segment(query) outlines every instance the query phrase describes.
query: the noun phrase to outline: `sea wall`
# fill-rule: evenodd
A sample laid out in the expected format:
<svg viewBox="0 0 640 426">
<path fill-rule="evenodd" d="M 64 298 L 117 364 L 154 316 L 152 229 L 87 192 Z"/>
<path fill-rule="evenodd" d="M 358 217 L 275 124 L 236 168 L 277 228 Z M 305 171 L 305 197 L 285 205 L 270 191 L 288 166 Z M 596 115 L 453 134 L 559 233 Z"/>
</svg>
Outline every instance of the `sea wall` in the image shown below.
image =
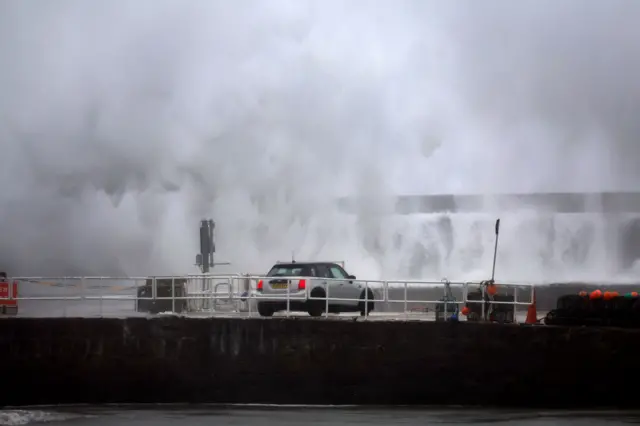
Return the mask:
<svg viewBox="0 0 640 426">
<path fill-rule="evenodd" d="M 244 319 L 158 317 L 152 318 L 103 319 L 83 318 L 0 318 L 0 361 L 3 368 L 1 405 L 81 403 L 207 402 L 232 403 L 343 404 L 462 404 L 503 406 L 584 407 L 605 406 L 632 407 L 637 403 L 633 390 L 640 381 L 640 331 L 633 330 L 457 323 L 370 321 L 311 319 Z"/>
</svg>

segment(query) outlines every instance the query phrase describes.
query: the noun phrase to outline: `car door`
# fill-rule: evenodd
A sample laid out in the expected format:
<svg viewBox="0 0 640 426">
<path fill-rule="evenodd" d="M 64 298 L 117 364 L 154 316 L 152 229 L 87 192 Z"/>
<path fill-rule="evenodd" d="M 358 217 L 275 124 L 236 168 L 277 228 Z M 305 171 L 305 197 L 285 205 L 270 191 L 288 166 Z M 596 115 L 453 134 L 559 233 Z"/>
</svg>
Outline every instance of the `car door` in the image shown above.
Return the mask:
<svg viewBox="0 0 640 426">
<path fill-rule="evenodd" d="M 334 264 L 327 265 L 331 275 L 335 280 L 333 281 L 337 292 L 329 294 L 333 294 L 341 299 L 351 299 L 349 300 L 344 300 L 339 302 L 340 305 L 353 305 L 359 302 L 355 300 L 359 298 L 359 290 L 348 277 L 346 271 L 338 265 Z"/>
<path fill-rule="evenodd" d="M 318 279 L 324 286 L 325 284 L 330 299 L 329 303 L 333 305 L 340 305 L 345 303 L 341 301 L 331 300 L 332 299 L 339 299 L 344 298 L 344 285 L 341 281 L 337 281 L 333 280 L 333 276 L 329 268 L 329 265 L 321 264 L 317 264 L 315 267 Z"/>
</svg>

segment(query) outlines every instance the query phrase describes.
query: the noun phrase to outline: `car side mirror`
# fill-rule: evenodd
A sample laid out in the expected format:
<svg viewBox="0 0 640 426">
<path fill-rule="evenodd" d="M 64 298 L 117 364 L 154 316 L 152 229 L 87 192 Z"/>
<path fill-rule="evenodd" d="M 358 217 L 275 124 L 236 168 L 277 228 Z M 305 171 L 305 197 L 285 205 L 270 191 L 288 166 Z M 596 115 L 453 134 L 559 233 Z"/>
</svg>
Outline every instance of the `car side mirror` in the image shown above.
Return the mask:
<svg viewBox="0 0 640 426">
<path fill-rule="evenodd" d="M 356 276 L 354 275 L 348 275 L 347 278 L 353 280 L 357 279 L 356 278 Z"/>
</svg>

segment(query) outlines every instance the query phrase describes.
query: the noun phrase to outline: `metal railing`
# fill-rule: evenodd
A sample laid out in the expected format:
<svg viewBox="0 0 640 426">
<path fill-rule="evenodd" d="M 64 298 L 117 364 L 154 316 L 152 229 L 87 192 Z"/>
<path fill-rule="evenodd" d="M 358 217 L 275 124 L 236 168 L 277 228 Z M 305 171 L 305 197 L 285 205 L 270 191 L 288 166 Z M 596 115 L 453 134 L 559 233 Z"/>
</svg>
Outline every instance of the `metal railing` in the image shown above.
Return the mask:
<svg viewBox="0 0 640 426">
<path fill-rule="evenodd" d="M 274 278 L 248 274 L 159 276 L 153 277 L 14 277 L 7 282 L 18 281 L 18 294 L 13 294 L 13 286 L 9 285 L 5 293 L 0 292 L 0 302 L 18 301 L 18 315 L 54 317 L 65 316 L 128 316 L 151 313 L 162 314 L 259 316 L 258 307 L 260 303 L 279 302 L 282 314 L 288 316 L 305 311 L 298 302 L 324 301 L 322 313 L 327 318 L 336 307 L 351 306 L 351 311 L 355 311 L 354 306 L 362 306 L 364 319 L 375 316 L 423 319 L 432 315 L 435 305 L 444 303 L 445 317 L 449 306 L 460 307 L 469 303 L 481 303 L 484 316 L 485 302 L 469 299 L 470 289 L 480 290 L 484 301 L 485 288 L 480 282 L 359 280 L 301 277 L 284 277 L 295 286 L 287 285 L 286 291 L 278 293 L 257 291 L 257 284 L 261 279 L 265 286 Z M 497 283 L 501 293 L 509 292 L 514 296 L 513 301 L 490 301 L 492 305 L 508 304 L 513 306 L 513 314 L 516 319 L 518 307 L 531 305 L 534 285 L 525 283 Z M 326 282 L 324 295 L 312 295 L 312 286 L 308 284 L 302 292 L 297 291 L 297 282 L 302 279 Z M 517 289 L 529 289 L 531 296 L 520 301 Z M 454 294 L 455 300 L 447 300 L 447 286 Z M 419 314 L 413 311 L 416 304 L 424 308 Z M 373 313 L 369 312 L 370 302 L 374 303 Z M 399 311 L 389 310 L 401 306 Z"/>
</svg>

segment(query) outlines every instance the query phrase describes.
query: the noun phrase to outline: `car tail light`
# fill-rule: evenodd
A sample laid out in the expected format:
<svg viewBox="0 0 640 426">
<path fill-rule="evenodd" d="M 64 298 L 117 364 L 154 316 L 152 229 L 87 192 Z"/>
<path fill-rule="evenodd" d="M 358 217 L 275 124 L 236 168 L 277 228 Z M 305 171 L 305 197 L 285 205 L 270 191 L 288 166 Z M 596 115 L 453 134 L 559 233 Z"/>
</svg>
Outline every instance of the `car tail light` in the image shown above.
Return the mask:
<svg viewBox="0 0 640 426">
<path fill-rule="evenodd" d="M 257 291 L 263 291 L 263 280 L 259 280 L 257 283 Z"/>
<path fill-rule="evenodd" d="M 298 283 L 298 290 L 305 290 L 306 288 L 306 280 L 304 279 L 300 279 Z"/>
</svg>

